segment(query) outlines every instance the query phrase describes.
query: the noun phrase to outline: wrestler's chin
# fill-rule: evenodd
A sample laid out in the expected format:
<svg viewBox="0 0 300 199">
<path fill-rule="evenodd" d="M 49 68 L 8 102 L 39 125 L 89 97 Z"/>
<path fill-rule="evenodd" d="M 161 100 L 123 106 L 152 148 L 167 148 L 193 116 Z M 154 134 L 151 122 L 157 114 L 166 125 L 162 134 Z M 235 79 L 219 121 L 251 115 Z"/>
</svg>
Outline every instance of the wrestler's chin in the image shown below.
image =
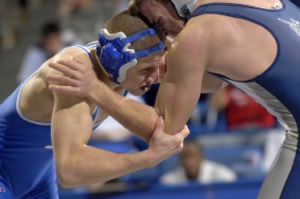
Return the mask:
<svg viewBox="0 0 300 199">
<path fill-rule="evenodd" d="M 143 94 L 147 92 L 151 89 L 151 85 L 148 85 L 144 86 L 140 88 L 143 93 Z"/>
<path fill-rule="evenodd" d="M 133 91 L 133 90 L 130 91 L 129 89 L 128 92 L 130 92 L 132 95 L 136 96 L 140 96 L 144 94 L 148 91 L 150 90 L 151 86 L 146 86 L 148 87 L 141 87 L 138 89 Z"/>
</svg>

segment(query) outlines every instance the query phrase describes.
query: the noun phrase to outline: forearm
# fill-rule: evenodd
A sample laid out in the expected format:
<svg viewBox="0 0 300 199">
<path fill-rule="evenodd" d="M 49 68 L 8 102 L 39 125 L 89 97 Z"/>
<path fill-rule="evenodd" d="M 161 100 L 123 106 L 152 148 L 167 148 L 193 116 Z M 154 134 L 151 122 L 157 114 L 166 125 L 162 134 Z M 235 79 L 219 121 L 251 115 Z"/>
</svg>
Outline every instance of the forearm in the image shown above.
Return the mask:
<svg viewBox="0 0 300 199">
<path fill-rule="evenodd" d="M 62 186 L 66 188 L 71 187 L 82 186 L 90 184 L 96 182 L 101 182 L 111 180 L 134 171 L 146 168 L 154 165 L 152 164 L 156 164 L 150 161 L 148 154 L 148 150 L 136 153 L 129 153 L 119 154 L 95 148 L 94 147 L 84 146 L 73 154 L 63 159 L 56 159 L 56 169 L 58 178 Z"/>
<path fill-rule="evenodd" d="M 165 123 L 165 132 L 169 134 L 175 134 L 181 130 L 185 125 L 198 101 L 199 97 L 200 90 L 190 88 L 177 84 L 173 82 L 169 82 L 165 81 L 161 85 L 157 96 L 155 105 L 155 109 L 163 115 Z"/>
<path fill-rule="evenodd" d="M 99 82 L 93 92 L 87 97 L 96 104 L 103 110 L 113 117 L 119 122 L 126 128 L 141 138 L 147 141 L 149 140 L 154 130 L 155 124 L 159 116 L 155 110 L 151 107 L 146 105 L 127 98 L 110 89 L 104 84 Z M 107 96 L 110 96 L 108 100 Z"/>
</svg>

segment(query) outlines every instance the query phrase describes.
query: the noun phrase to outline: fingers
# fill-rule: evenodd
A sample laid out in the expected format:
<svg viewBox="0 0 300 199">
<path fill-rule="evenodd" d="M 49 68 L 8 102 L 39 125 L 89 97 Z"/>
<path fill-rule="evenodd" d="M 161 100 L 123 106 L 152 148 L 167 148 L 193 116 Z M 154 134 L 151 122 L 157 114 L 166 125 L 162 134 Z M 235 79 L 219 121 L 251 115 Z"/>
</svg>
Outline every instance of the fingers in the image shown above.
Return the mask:
<svg viewBox="0 0 300 199">
<path fill-rule="evenodd" d="M 59 60 L 59 63 L 49 63 L 49 67 L 59 71 L 66 75 L 67 76 L 78 78 L 78 76 L 77 71 L 73 70 L 73 68 L 71 69 L 65 66 L 66 65 L 59 64 L 61 63 Z"/>
<path fill-rule="evenodd" d="M 58 82 L 67 84 L 71 86 L 79 86 L 79 84 L 77 80 L 71 78 L 66 76 L 57 75 L 53 75 L 49 74 L 51 75 L 47 75 L 47 80 L 55 81 Z"/>
<path fill-rule="evenodd" d="M 76 88 L 68 86 L 63 86 L 53 85 L 49 85 L 49 89 L 53 91 L 59 92 L 72 94 L 75 95 L 77 90 L 76 89 Z"/>
<path fill-rule="evenodd" d="M 187 126 L 185 126 L 184 129 L 183 128 L 180 132 L 175 135 L 177 137 L 182 141 L 190 134 L 189 128 L 188 130 Z"/>
<path fill-rule="evenodd" d="M 77 58 L 79 57 L 75 57 L 73 58 L 75 62 L 76 61 L 78 63 L 83 64 L 87 64 L 87 62 L 83 59 Z"/>
<path fill-rule="evenodd" d="M 68 60 L 60 59 L 62 60 L 57 61 L 57 63 L 64 65 L 69 68 L 75 70 L 79 70 L 81 69 L 81 65 L 77 63 L 78 62 L 70 59 L 66 59 Z"/>
</svg>

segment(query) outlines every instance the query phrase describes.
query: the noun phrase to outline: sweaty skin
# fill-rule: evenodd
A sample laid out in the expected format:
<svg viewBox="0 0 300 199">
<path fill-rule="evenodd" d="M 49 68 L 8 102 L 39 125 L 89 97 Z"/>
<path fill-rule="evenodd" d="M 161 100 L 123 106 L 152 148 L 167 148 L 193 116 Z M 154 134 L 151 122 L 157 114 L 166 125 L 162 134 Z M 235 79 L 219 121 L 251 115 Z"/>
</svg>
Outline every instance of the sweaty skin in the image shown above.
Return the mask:
<svg viewBox="0 0 300 199">
<path fill-rule="evenodd" d="M 88 97 L 92 101 L 130 130 L 135 133 L 143 131 L 147 132 L 147 134 L 153 132 L 155 122 L 160 114 L 162 115 L 166 121 L 166 127 L 165 131 L 174 135 L 176 128 L 181 129 L 185 124 L 189 116 L 189 113 L 185 115 L 181 114 L 175 114 L 175 110 L 184 113 L 187 108 L 191 111 L 197 103 L 200 94 L 190 95 L 190 100 L 196 100 L 195 104 L 188 102 L 180 105 L 179 98 L 171 100 L 171 94 L 176 95 L 174 92 L 180 87 L 185 87 L 183 80 L 182 82 L 176 86 L 174 80 L 166 80 L 169 78 L 176 76 L 180 76 L 183 74 L 194 76 L 185 71 L 173 70 L 176 67 L 167 67 L 170 63 L 161 66 L 159 71 L 161 80 L 164 77 L 161 87 L 165 87 L 166 92 L 160 92 L 158 96 L 155 108 L 151 107 L 123 97 L 110 89 L 100 81 L 93 81 L 97 78 L 93 71 L 85 64 L 74 61 L 66 63 L 62 60 L 60 64 L 54 63 L 50 63 L 50 67 L 64 73 L 64 74 L 73 78 L 52 75 L 48 75 L 47 78 L 51 80 L 61 81 L 67 84 L 71 84 L 74 87 L 52 85 L 48 88 L 61 92 L 65 92 L 84 97 Z M 202 86 L 202 92 L 212 92 L 225 86 L 227 84 L 207 73 L 203 73 L 203 79 L 205 83 Z M 170 51 L 174 48 L 174 44 L 170 38 L 168 43 Z M 191 90 L 195 86 L 197 81 L 201 86 L 201 84 L 198 77 L 193 80 L 196 83 L 190 86 Z M 189 92 L 189 89 L 183 89 L 182 97 L 187 99 L 184 95 Z M 187 71 L 191 72 L 200 69 L 196 67 Z M 175 123 L 169 122 L 176 117 L 177 119 Z M 161 103 L 166 103 L 167 107 L 162 106 Z M 133 118 L 130 120 L 123 117 L 128 117 Z M 167 59 L 171 60 L 168 53 Z M 175 106 L 179 109 L 170 108 Z M 195 52 L 191 48 L 190 52 Z M 76 73 L 76 71 L 80 71 L 80 74 Z M 186 118 L 183 123 L 182 118 Z M 179 124 L 175 126 L 171 126 L 174 124 Z M 175 104 L 179 102 L 179 106 Z M 172 127 L 175 129 L 167 129 Z"/>
<path fill-rule="evenodd" d="M 174 15 L 175 9 L 171 10 L 166 6 L 151 0 L 141 0 L 140 12 L 152 23 L 157 25 L 159 29 L 165 36 L 169 33 L 180 32 L 169 49 L 167 60 L 167 72 L 158 93 L 155 109 L 157 113 L 163 115 L 166 125 L 165 129 L 167 133 L 176 132 L 186 121 L 201 92 L 206 91 L 206 85 L 215 82 L 214 78 L 210 78 L 211 82 L 206 82 L 205 78 L 208 73 L 212 74 L 233 84 L 253 98 L 277 118 L 286 130 L 286 137 L 270 170 L 263 184 L 258 197 L 260 199 L 276 199 L 280 198 L 293 199 L 299 193 L 296 188 L 299 183 L 299 138 L 300 114 L 299 101 L 300 97 L 297 87 L 300 83 L 298 76 L 300 60 L 298 50 L 300 46 L 299 24 L 300 12 L 298 8 L 288 0 L 205 0 L 198 0 L 196 7 L 210 3 L 214 3 L 199 11 L 201 15 L 195 17 L 189 20 L 181 30 L 180 25 L 180 20 L 170 16 Z M 106 112 L 126 106 L 129 109 L 122 109 L 113 115 L 125 125 L 129 122 L 125 116 L 130 115 L 140 123 L 136 126 L 143 126 L 150 131 L 153 126 L 153 109 L 125 100 L 120 96 L 113 92 L 107 94 L 106 98 L 101 98 L 97 92 L 82 87 L 78 84 L 72 87 L 60 88 L 56 87 L 52 89 L 86 96 L 100 106 L 104 99 L 110 99 L 106 105 Z M 106 90 L 101 82 L 92 82 L 89 87 L 97 87 Z M 277 10 L 273 7 L 276 2 L 283 6 Z"/>
<path fill-rule="evenodd" d="M 23 116 L 32 120 L 40 122 L 51 122 L 51 133 L 56 173 L 59 181 L 62 186 L 67 188 L 70 187 L 81 186 L 96 182 L 110 180 L 133 171 L 154 166 L 164 159 L 178 152 L 182 149 L 182 142 L 189 132 L 187 128 L 174 136 L 166 135 L 163 130 L 164 123 L 161 117 L 156 122 L 156 127 L 154 133 L 149 136 L 143 132 L 139 135 L 144 139 L 149 140 L 149 148 L 143 152 L 118 154 L 92 147 L 86 145 L 91 135 L 91 130 L 94 124 L 91 114 L 95 108 L 95 104 L 88 99 L 58 92 L 48 90 L 48 85 L 59 85 L 54 81 L 46 81 L 46 75 L 53 74 L 62 74 L 48 67 L 50 62 L 54 62 L 58 64 L 60 60 L 65 60 L 66 63 L 76 60 L 80 63 L 88 63 L 88 67 L 91 67 L 90 58 L 79 49 L 70 47 L 64 50 L 45 63 L 33 77 L 27 82 L 22 91 L 20 98 L 20 110 Z M 107 88 L 119 93 L 123 90 L 111 83 L 102 70 L 101 74 L 102 78 L 101 81 L 106 82 Z M 101 109 L 96 120 L 97 123 L 105 119 L 108 115 Z M 83 160 L 86 164 L 77 164 Z M 91 48 L 94 57 L 93 50 Z"/>
<path fill-rule="evenodd" d="M 173 134 L 179 131 L 187 121 L 199 98 L 201 92 L 212 92 L 218 90 L 224 86 L 224 82 L 207 73 L 212 72 L 224 75 L 235 80 L 247 80 L 257 76 L 267 69 L 275 59 L 277 46 L 274 39 L 268 31 L 257 25 L 245 20 L 218 15 L 202 15 L 189 20 L 183 29 L 168 48 L 167 64 L 168 68 L 163 81 L 159 89 L 154 109 L 130 100 L 125 99 L 116 93 L 108 90 L 101 82 L 90 84 L 87 89 L 74 87 L 51 87 L 51 89 L 59 91 L 70 92 L 74 94 L 86 96 L 114 117 L 133 132 L 144 128 L 147 132 L 153 131 L 155 120 L 160 114 L 164 117 L 165 123 L 165 132 Z M 247 3 L 247 4 L 268 9 L 272 8 L 271 0 L 260 1 L 255 0 Z M 157 18 L 150 17 L 150 13 L 142 13 L 148 18 L 150 22 L 155 23 Z M 231 0 L 230 2 L 246 4 L 245 0 Z M 214 1 L 198 1 L 197 6 L 207 3 Z M 97 90 L 105 91 L 107 95 L 100 96 Z M 144 0 L 145 4 L 150 6 L 154 1 Z M 136 125 L 131 124 L 131 119 L 127 118 L 135 118 Z M 72 63 L 75 67 L 80 67 L 76 63 Z M 66 75 L 72 76 L 72 72 Z M 148 12 L 152 11 L 149 6 Z M 72 68 L 71 63 L 67 66 Z"/>
</svg>

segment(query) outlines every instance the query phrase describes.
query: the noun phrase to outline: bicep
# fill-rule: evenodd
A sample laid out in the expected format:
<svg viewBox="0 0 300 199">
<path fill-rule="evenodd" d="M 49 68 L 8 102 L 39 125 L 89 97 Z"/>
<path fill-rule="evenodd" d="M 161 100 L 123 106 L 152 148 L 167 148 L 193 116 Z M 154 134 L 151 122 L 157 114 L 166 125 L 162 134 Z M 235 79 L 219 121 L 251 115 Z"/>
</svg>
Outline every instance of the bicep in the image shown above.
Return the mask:
<svg viewBox="0 0 300 199">
<path fill-rule="evenodd" d="M 54 93 L 54 98 L 55 104 L 53 109 L 51 127 L 52 144 L 56 161 L 62 161 L 67 159 L 69 155 L 71 155 L 76 152 L 76 150 L 85 145 L 90 137 L 92 132 L 93 120 L 90 113 L 91 110 L 88 102 L 82 98 L 77 97 L 65 94 L 58 93 Z"/>
</svg>

